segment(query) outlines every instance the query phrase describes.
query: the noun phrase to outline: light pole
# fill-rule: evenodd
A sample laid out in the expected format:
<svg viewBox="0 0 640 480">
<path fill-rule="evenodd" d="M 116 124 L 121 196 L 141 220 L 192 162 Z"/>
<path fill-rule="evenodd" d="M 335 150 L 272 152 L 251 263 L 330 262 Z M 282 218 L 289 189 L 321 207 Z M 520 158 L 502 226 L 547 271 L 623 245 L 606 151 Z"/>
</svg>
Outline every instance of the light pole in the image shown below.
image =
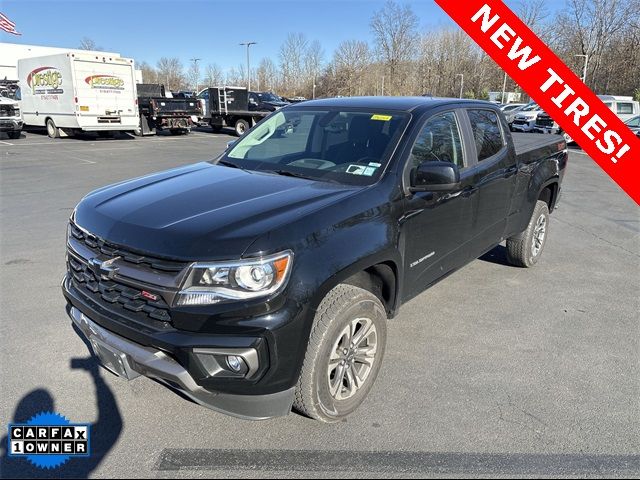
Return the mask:
<svg viewBox="0 0 640 480">
<path fill-rule="evenodd" d="M 192 61 L 194 66 L 195 84 L 195 92 L 197 96 L 199 84 L 199 74 L 198 61 L 202 60 L 199 58 L 193 58 L 189 60 Z"/>
<path fill-rule="evenodd" d="M 587 54 L 576 54 L 575 57 L 583 57 L 584 59 L 584 63 L 582 80 L 586 85 L 587 66 L 588 64 L 589 55 Z"/>
<path fill-rule="evenodd" d="M 463 94 L 464 78 L 464 74 L 456 74 L 456 78 L 458 76 L 462 77 L 461 78 L 460 93 L 459 98 L 462 98 Z"/>
<path fill-rule="evenodd" d="M 502 92 L 501 103 L 504 104 L 505 102 L 506 85 L 507 81 L 507 75 L 505 71 L 504 76 L 504 78 Z"/>
<path fill-rule="evenodd" d="M 247 90 L 250 91 L 251 89 L 251 83 L 250 62 L 249 49 L 251 45 L 254 45 L 258 43 L 256 42 L 244 42 L 239 44 L 239 45 L 248 47 L 247 48 Z"/>
</svg>

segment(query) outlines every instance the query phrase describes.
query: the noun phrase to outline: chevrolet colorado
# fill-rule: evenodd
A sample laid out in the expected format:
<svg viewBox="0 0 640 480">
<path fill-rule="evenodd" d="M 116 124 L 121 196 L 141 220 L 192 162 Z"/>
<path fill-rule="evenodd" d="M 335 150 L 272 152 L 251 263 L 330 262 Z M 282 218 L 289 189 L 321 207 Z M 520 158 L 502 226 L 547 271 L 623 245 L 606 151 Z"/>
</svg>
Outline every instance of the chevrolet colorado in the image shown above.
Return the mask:
<svg viewBox="0 0 640 480">
<path fill-rule="evenodd" d="M 384 355 L 388 319 L 395 317 L 401 304 L 505 240 L 511 263 L 526 268 L 537 264 L 548 236 L 549 216 L 557 202 L 568 156 L 564 139 L 554 135 L 512 135 L 500 110 L 489 102 L 405 97 L 363 97 L 315 100 L 279 109 L 236 141 L 215 160 L 169 170 L 98 189 L 82 199 L 71 216 L 67 236 L 67 273 L 61 285 L 76 333 L 86 336 L 102 365 L 128 379 L 141 375 L 154 378 L 205 406 L 244 418 L 259 419 L 287 414 L 293 408 L 324 423 L 338 421 L 358 407 L 372 387 Z"/>
</svg>

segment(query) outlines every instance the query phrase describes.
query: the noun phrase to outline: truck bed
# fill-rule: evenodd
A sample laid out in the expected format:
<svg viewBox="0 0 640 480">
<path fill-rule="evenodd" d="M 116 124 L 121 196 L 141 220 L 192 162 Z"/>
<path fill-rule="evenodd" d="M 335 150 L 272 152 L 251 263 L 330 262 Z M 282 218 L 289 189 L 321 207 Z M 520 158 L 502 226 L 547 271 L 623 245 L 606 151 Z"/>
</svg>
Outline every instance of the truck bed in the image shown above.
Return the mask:
<svg viewBox="0 0 640 480">
<path fill-rule="evenodd" d="M 540 159 L 543 156 L 548 156 L 557 153 L 559 149 L 566 149 L 566 144 L 564 139 L 561 135 L 549 134 L 523 133 L 512 132 L 512 135 L 515 151 L 519 161 L 526 163 Z M 565 144 L 562 148 L 561 144 Z"/>
</svg>

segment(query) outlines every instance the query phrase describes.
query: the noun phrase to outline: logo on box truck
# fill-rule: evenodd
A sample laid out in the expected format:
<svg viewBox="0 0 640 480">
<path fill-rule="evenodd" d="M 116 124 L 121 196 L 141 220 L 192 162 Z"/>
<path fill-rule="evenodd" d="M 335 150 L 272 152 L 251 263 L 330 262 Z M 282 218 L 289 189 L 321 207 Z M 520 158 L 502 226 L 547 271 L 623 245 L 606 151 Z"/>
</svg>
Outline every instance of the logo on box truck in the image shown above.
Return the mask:
<svg viewBox="0 0 640 480">
<path fill-rule="evenodd" d="M 123 90 L 125 82 L 120 78 L 115 76 L 109 75 L 93 75 L 86 78 L 85 81 L 91 88 L 107 89 L 116 90 Z"/>
<path fill-rule="evenodd" d="M 58 69 L 54 67 L 44 66 L 35 69 L 28 74 L 27 79 L 27 83 L 31 88 L 33 94 L 56 94 L 63 93 L 63 89 L 59 88 L 62 84 L 62 75 Z"/>
</svg>

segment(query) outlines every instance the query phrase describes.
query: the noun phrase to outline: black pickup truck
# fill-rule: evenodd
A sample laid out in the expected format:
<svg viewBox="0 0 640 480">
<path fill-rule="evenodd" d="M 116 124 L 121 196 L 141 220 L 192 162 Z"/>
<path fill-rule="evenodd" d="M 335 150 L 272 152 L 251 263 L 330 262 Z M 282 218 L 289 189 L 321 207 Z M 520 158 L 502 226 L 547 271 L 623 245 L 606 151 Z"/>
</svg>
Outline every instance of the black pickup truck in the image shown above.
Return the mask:
<svg viewBox="0 0 640 480">
<path fill-rule="evenodd" d="M 192 126 L 197 124 L 202 114 L 200 102 L 196 99 L 183 97 L 174 98 L 166 93 L 164 85 L 160 84 L 137 84 L 138 104 L 140 116 L 140 127 L 133 132 L 138 136 L 153 135 L 159 130 L 169 130 L 171 134 L 175 135 L 189 133 Z"/>
<path fill-rule="evenodd" d="M 99 189 L 79 201 L 68 226 L 67 273 L 62 285 L 68 312 L 78 333 L 87 337 L 103 366 L 128 379 L 141 375 L 161 381 L 203 405 L 245 418 L 265 418 L 288 414 L 291 407 L 315 419 L 331 423 L 349 414 L 362 402 L 373 384 L 384 356 L 388 320 L 396 316 L 401 304 L 506 240 L 507 256 L 514 266 L 531 267 L 539 261 L 548 234 L 549 216 L 558 201 L 567 159 L 566 142 L 558 135 L 512 135 L 501 111 L 490 103 L 464 100 L 391 97 L 359 97 L 309 101 L 279 109 L 227 148 L 217 159 L 146 176 Z"/>
</svg>

